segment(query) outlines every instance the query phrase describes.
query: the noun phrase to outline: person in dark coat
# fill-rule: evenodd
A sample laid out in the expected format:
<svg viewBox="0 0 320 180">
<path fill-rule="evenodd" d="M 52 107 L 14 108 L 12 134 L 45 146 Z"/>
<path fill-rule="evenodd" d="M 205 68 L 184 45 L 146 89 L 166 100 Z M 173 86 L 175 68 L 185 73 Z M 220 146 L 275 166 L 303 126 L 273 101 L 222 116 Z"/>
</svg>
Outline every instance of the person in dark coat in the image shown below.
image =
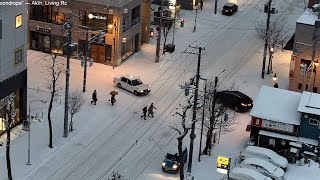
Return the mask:
<svg viewBox="0 0 320 180">
<path fill-rule="evenodd" d="M 154 114 L 153 109 L 156 109 L 153 104 L 152 102 L 148 109 L 148 118 L 151 114 L 152 117 L 154 117 Z"/>
<path fill-rule="evenodd" d="M 111 103 L 113 106 L 116 101 L 115 96 L 116 95 L 111 95 Z"/>
<path fill-rule="evenodd" d="M 276 88 L 278 88 L 279 87 L 277 83 L 275 83 L 274 86 Z"/>
<path fill-rule="evenodd" d="M 93 104 L 96 105 L 97 99 L 97 93 L 95 89 L 92 95 L 92 99 L 91 104 L 95 103 Z"/>
<path fill-rule="evenodd" d="M 146 120 L 146 116 L 148 108 L 147 107 L 146 105 L 142 110 L 143 110 L 143 115 L 142 114 L 141 118 L 144 117 L 144 120 Z"/>
<path fill-rule="evenodd" d="M 200 8 L 202 11 L 203 5 L 203 0 L 200 0 Z"/>
</svg>

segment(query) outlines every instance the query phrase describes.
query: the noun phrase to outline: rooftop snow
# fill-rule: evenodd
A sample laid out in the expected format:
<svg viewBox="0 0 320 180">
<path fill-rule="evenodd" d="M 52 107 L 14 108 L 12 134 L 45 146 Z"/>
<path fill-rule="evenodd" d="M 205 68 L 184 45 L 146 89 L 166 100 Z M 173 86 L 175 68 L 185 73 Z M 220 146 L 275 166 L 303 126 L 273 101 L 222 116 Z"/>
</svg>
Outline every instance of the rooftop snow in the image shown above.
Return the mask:
<svg viewBox="0 0 320 180">
<path fill-rule="evenodd" d="M 270 87 L 266 86 L 262 86 L 258 95 L 254 103 L 253 109 L 251 111 L 250 115 L 264 119 L 289 124 L 300 125 L 300 116 L 298 111 L 297 111 L 301 96 L 301 93 Z"/>
<path fill-rule="evenodd" d="M 302 96 L 299 104 L 298 111 L 301 112 L 318 115 L 320 115 L 320 94 L 303 91 Z"/>
<path fill-rule="evenodd" d="M 289 140 L 295 142 L 300 142 L 306 144 L 314 145 L 316 146 L 318 145 L 318 141 L 316 140 L 311 139 L 302 137 L 298 137 L 287 135 L 277 133 L 261 130 L 259 132 L 260 136 L 261 135 L 283 139 Z"/>
<path fill-rule="evenodd" d="M 300 17 L 296 22 L 297 23 L 305 24 L 309 25 L 313 25 L 315 24 L 315 20 L 319 19 L 317 17 L 317 16 L 316 12 L 313 12 L 312 9 L 306 9 L 306 10 Z"/>
</svg>

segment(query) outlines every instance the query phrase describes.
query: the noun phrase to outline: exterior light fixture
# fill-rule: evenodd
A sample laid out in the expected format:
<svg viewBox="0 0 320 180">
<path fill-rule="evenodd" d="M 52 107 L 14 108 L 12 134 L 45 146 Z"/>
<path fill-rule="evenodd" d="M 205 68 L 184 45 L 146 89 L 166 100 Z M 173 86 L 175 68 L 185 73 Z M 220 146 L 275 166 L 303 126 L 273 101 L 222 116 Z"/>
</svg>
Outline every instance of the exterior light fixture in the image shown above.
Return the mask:
<svg viewBox="0 0 320 180">
<path fill-rule="evenodd" d="M 111 15 L 113 14 L 113 9 L 110 9 L 108 14 L 112 14 Z"/>
<path fill-rule="evenodd" d="M 269 53 L 273 53 L 274 52 L 274 48 L 271 47 L 269 51 L 271 52 Z"/>
<path fill-rule="evenodd" d="M 128 13 L 128 9 L 126 8 L 124 8 L 123 11 L 124 14 L 127 14 Z"/>
<path fill-rule="evenodd" d="M 89 19 L 93 19 L 94 15 L 90 13 L 88 16 Z"/>
<path fill-rule="evenodd" d="M 277 77 L 276 72 L 273 77 L 273 80 L 276 81 L 277 79 Z"/>
<path fill-rule="evenodd" d="M 317 66 L 318 66 L 319 62 L 318 64 L 318 59 L 314 61 L 314 65 Z"/>
<path fill-rule="evenodd" d="M 108 27 L 109 29 L 110 27 L 110 29 L 114 27 L 114 25 L 113 24 L 109 24 Z"/>
<path fill-rule="evenodd" d="M 122 38 L 122 43 L 126 43 L 127 42 L 127 38 L 125 37 Z"/>
</svg>

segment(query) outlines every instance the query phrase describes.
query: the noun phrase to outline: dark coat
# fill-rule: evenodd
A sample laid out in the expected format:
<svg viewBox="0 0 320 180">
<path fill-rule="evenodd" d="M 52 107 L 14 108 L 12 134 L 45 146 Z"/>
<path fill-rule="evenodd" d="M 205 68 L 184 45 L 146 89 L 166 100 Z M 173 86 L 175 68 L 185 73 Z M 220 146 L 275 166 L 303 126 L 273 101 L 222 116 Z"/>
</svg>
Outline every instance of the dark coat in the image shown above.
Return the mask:
<svg viewBox="0 0 320 180">
<path fill-rule="evenodd" d="M 94 93 L 93 91 L 92 98 L 95 102 L 96 100 L 97 102 L 97 95 L 96 90 Z"/>
<path fill-rule="evenodd" d="M 144 114 L 145 113 L 147 112 L 147 106 L 146 106 L 142 109 Z"/>
<path fill-rule="evenodd" d="M 153 113 L 153 109 L 157 109 L 153 106 L 153 104 L 149 106 L 148 111 L 149 112 Z"/>
</svg>

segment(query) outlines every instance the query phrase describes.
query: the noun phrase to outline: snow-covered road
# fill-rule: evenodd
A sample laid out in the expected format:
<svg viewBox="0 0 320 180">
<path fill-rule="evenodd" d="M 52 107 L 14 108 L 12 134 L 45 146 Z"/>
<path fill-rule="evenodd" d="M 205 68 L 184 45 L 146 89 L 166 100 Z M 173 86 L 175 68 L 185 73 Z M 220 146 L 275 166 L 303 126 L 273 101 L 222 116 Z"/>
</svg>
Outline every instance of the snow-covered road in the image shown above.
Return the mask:
<svg viewBox="0 0 320 180">
<path fill-rule="evenodd" d="M 240 0 L 239 5 L 239 10 L 233 17 L 222 16 L 219 12 L 215 15 L 213 11 L 213 1 L 205 1 L 204 10 L 198 13 L 197 26 L 197 31 L 192 33 L 194 18 L 193 12 L 183 10 L 180 15 L 186 20 L 185 27 L 177 27 L 175 40 L 176 50 L 173 54 L 167 54 L 161 58 L 160 63 L 154 63 L 155 41 L 154 39 L 125 63 L 115 69 L 101 64 L 95 64 L 88 69 L 87 90 L 85 94 L 87 101 L 79 114 L 75 118 L 75 130 L 69 133 L 69 139 L 62 138 L 63 105 L 57 101 L 54 110 L 54 149 L 50 150 L 47 146 L 47 123 L 45 118 L 40 122 L 35 122 L 32 126 L 32 166 L 25 166 L 26 136 L 24 132 L 14 140 L 12 154 L 13 176 L 17 179 L 41 180 L 46 179 L 58 180 L 63 179 L 108 179 L 113 171 L 117 171 L 127 179 L 149 180 L 178 179 L 178 176 L 161 172 L 161 164 L 167 150 L 172 148 L 176 142 L 177 132 L 168 126 L 179 124 L 180 118 L 174 115 L 178 107 L 185 102 L 184 91 L 179 86 L 195 75 L 197 57 L 181 51 L 193 52 L 197 51 L 187 46 L 201 46 L 205 48 L 202 55 L 201 77 L 213 80 L 215 76 L 219 75 L 220 88 L 230 86 L 234 81 L 239 90 L 254 98 L 262 84 L 273 85 L 268 74 L 264 80 L 260 79 L 263 43 L 254 37 L 255 22 L 266 19 L 266 15 L 263 11 L 264 1 L 256 0 Z M 221 153 L 235 158 L 248 134 L 244 130 L 249 120 L 248 114 L 241 114 L 238 118 L 238 123 L 235 131 L 222 138 L 220 144 L 215 147 L 212 159 L 197 163 L 199 139 L 197 135 L 195 142 L 193 161 L 193 174 L 201 180 L 212 179 L 218 179 L 223 176 L 215 172 L 214 157 Z M 151 86 L 151 93 L 147 96 L 137 97 L 126 91 L 114 87 L 113 78 L 125 74 L 131 74 L 139 76 L 143 81 Z M 42 64 L 41 58 L 46 54 L 32 51 L 28 51 L 28 88 L 43 89 Z M 288 33 L 293 34 L 295 25 L 295 21 L 302 12 L 303 8 L 297 6 L 299 0 L 276 1 L 280 8 L 279 13 L 273 16 L 288 24 Z M 279 82 L 280 88 L 287 88 L 287 79 L 283 78 L 288 76 L 290 53 L 276 53 L 274 59 L 280 60 L 274 63 L 274 70 L 283 81 Z M 72 60 L 71 71 L 71 89 L 82 88 L 82 69 L 79 61 Z M 146 122 L 140 118 L 143 106 L 155 103 L 155 118 L 148 118 Z M 46 98 L 46 93 L 40 93 L 30 89 L 28 102 L 33 99 Z M 111 106 L 108 101 L 111 89 L 119 92 L 115 106 Z M 90 105 L 89 101 L 94 88 L 98 93 L 98 101 L 97 106 Z M 35 112 L 46 111 L 46 107 L 34 105 Z M 1 168 L 0 179 L 6 179 L 6 169 Z M 1 161 L 4 168 L 5 158 L 2 147 L 1 152 Z M 189 138 L 185 138 L 185 143 L 189 147 Z M 61 82 L 64 88 L 63 78 Z M 219 6 L 224 2 L 219 2 Z"/>
</svg>

